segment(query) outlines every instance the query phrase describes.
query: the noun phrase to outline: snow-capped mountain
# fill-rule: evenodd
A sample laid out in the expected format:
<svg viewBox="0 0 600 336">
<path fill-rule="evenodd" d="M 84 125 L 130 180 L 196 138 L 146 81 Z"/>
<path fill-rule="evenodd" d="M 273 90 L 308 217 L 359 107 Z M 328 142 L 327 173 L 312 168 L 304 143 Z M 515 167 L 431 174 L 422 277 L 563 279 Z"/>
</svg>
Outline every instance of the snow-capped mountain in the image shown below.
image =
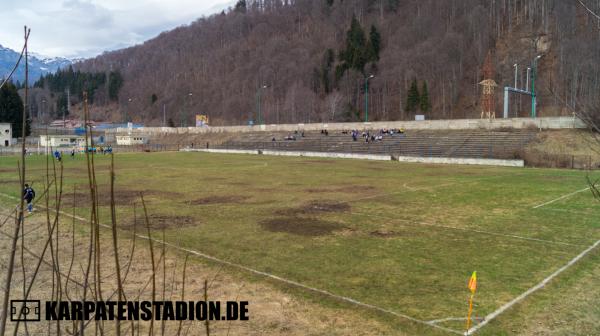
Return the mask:
<svg viewBox="0 0 600 336">
<path fill-rule="evenodd" d="M 45 56 L 30 52 L 29 55 L 29 79 L 32 84 L 44 74 L 56 72 L 58 69 L 67 67 L 73 63 L 71 60 L 59 57 L 45 57 Z M 7 77 L 19 57 L 20 53 L 11 49 L 0 46 L 0 78 Z M 24 62 L 22 61 L 17 70 L 13 76 L 13 81 L 23 82 L 25 77 L 25 71 Z"/>
</svg>

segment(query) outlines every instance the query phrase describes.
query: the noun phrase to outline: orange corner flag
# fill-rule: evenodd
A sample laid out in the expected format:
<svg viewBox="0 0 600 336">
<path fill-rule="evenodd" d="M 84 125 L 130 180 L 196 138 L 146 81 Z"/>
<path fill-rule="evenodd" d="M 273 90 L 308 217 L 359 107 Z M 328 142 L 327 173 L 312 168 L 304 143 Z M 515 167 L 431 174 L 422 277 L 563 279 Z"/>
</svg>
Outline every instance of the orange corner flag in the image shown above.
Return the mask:
<svg viewBox="0 0 600 336">
<path fill-rule="evenodd" d="M 469 281 L 468 286 L 469 290 L 474 294 L 477 288 L 477 279 L 476 270 L 472 275 Z"/>
</svg>

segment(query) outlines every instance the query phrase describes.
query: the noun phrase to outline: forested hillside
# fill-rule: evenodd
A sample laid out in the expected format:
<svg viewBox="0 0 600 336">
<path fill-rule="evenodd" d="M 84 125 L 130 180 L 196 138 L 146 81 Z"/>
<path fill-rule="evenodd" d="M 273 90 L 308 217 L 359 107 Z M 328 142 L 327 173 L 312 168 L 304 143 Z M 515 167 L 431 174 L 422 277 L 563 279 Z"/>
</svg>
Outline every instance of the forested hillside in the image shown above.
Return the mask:
<svg viewBox="0 0 600 336">
<path fill-rule="evenodd" d="M 368 81 L 368 120 L 413 119 L 415 114 L 425 114 L 428 119 L 480 117 L 479 101 L 483 62 L 488 52 L 492 53 L 498 83 L 497 108 L 500 117 L 502 87 L 514 83 L 514 64 L 519 63 L 519 87 L 525 87 L 525 70 L 537 55 L 542 55 L 536 87 L 540 96 L 538 111 L 541 116 L 573 113 L 566 106 L 576 109 L 584 104 L 597 103 L 600 81 L 600 22 L 576 0 L 240 0 L 235 8 L 162 34 L 138 46 L 104 54 L 76 65 L 76 69 L 93 73 L 120 71 L 124 80 L 115 105 L 109 98 L 95 102 L 119 113 L 127 112 L 132 120 L 157 125 L 162 122 L 164 105 L 167 118 L 178 124 L 192 124 L 193 114 L 208 114 L 212 124 L 244 124 L 251 120 L 269 123 L 365 120 L 366 79 L 373 75 Z M 528 116 L 531 99 L 514 100 L 512 115 Z M 591 10 L 600 9 L 600 0 L 586 0 L 586 4 Z M 422 98 L 426 85 L 427 97 Z"/>
</svg>

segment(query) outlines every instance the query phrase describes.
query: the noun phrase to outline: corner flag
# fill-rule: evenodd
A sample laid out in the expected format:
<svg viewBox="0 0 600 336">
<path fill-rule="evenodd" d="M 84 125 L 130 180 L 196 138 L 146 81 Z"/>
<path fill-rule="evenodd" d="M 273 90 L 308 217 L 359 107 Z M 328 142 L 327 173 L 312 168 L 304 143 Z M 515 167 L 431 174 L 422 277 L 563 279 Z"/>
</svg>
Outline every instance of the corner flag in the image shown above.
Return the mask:
<svg viewBox="0 0 600 336">
<path fill-rule="evenodd" d="M 474 294 L 477 288 L 477 279 L 476 270 L 472 275 L 469 281 L 468 286 L 469 290 Z"/>
</svg>

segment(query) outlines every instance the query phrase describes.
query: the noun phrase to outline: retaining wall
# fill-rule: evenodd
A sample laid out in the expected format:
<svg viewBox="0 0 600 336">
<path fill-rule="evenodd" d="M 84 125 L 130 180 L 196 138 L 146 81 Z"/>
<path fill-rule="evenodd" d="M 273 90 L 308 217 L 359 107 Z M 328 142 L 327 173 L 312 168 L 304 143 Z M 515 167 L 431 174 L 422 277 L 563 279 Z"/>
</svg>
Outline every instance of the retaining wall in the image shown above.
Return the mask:
<svg viewBox="0 0 600 336">
<path fill-rule="evenodd" d="M 356 129 L 361 130 L 365 129 L 402 128 L 409 130 L 453 130 L 476 129 L 503 129 L 507 128 L 520 129 L 529 128 L 552 129 L 561 129 L 586 128 L 585 123 L 576 117 L 545 117 L 536 119 L 526 118 L 492 119 L 463 119 L 441 120 L 409 121 L 398 121 L 359 123 L 322 123 L 300 124 L 278 124 L 247 126 L 190 127 L 177 128 L 161 127 L 143 127 L 130 130 L 126 128 L 107 129 L 106 134 L 114 134 L 127 133 L 151 135 L 168 134 L 195 134 L 232 132 L 236 133 L 245 132 L 292 132 L 296 130 L 315 131 L 326 129 L 336 131 Z"/>
<path fill-rule="evenodd" d="M 184 149 L 181 149 L 181 151 L 186 152 L 201 152 L 214 153 L 235 154 L 252 154 L 257 155 L 261 153 L 257 150 L 247 150 L 225 149 L 193 149 L 188 148 Z"/>
<path fill-rule="evenodd" d="M 512 160 L 490 159 L 468 158 L 440 158 L 434 157 L 430 158 L 426 157 L 417 157 L 402 156 L 395 158 L 401 162 L 426 163 L 437 164 L 447 164 L 470 165 L 486 165 L 495 166 L 518 167 L 524 167 L 525 165 L 524 160 Z"/>
<path fill-rule="evenodd" d="M 388 161 L 392 161 L 392 156 L 390 155 L 359 154 L 343 153 L 314 152 L 292 151 L 284 151 L 264 150 L 260 152 L 264 155 L 285 156 L 308 157 L 334 158 L 357 159 L 367 160 Z"/>
</svg>

